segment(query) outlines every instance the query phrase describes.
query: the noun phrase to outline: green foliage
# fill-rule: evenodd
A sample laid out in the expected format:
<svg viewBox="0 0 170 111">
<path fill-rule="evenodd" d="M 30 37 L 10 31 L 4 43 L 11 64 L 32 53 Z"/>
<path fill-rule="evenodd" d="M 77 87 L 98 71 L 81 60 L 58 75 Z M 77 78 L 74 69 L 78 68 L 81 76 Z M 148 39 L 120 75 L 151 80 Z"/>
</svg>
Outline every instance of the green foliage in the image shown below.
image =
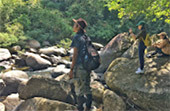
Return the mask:
<svg viewBox="0 0 170 111">
<path fill-rule="evenodd" d="M 0 9 L 0 31 L 5 33 L 14 35 L 19 41 L 21 35 L 24 36 L 26 36 L 27 39 L 35 39 L 41 42 L 45 41 L 49 41 L 51 44 L 55 44 L 57 40 L 58 41 L 66 37 L 70 37 L 70 36 L 72 33 L 72 29 L 70 25 L 68 23 L 63 17 L 61 12 L 56 9 L 50 10 L 51 9 L 42 8 L 40 2 L 40 0 L 12 0 L 10 1 L 2 0 L 1 5 L 2 6 Z M 21 24 L 22 27 L 21 30 L 17 30 L 20 32 L 15 32 L 16 30 L 12 30 L 18 28 L 21 26 L 16 27 L 14 27 L 14 25 L 16 26 L 16 23 Z M 17 40 L 11 43 L 11 45 L 18 42 L 17 41 Z"/>
<path fill-rule="evenodd" d="M 64 39 L 62 39 L 57 45 L 57 47 L 62 47 L 68 49 L 69 49 L 71 44 L 72 40 L 68 38 Z"/>
<path fill-rule="evenodd" d="M 26 39 L 26 36 L 25 38 L 24 33 L 22 29 L 23 29 L 23 26 L 21 24 L 17 23 L 11 25 L 10 24 L 6 24 L 5 26 L 6 30 L 6 33 L 0 33 L 0 47 L 7 47 L 12 45 L 13 44 L 17 44 L 15 43 L 20 42 Z"/>
<path fill-rule="evenodd" d="M 17 37 L 11 34 L 5 33 L 0 33 L 0 47 L 6 47 L 11 45 L 12 44 L 17 42 L 18 41 Z"/>
<path fill-rule="evenodd" d="M 62 14 L 69 22 L 70 20 L 70 25 L 73 26 L 73 22 L 72 20 L 73 18 L 77 19 L 81 17 L 82 18 L 83 18 L 87 21 L 88 25 L 87 29 L 87 33 L 92 39 L 96 41 L 106 41 L 110 40 L 113 36 L 117 34 L 117 32 L 114 26 L 116 25 L 114 23 L 119 23 L 119 20 L 116 15 L 115 18 L 114 18 L 116 22 L 113 21 L 113 16 L 110 17 L 110 16 L 112 12 L 109 12 L 107 8 L 104 7 L 104 3 L 105 4 L 103 0 L 98 0 L 96 3 L 96 0 L 85 0 L 87 1 L 79 0 L 71 0 L 67 1 L 57 2 L 58 5 L 59 4 L 61 5 L 57 8 L 62 12 L 66 12 Z M 113 22 L 111 23 L 109 23 L 111 20 Z M 66 8 L 63 8 L 64 7 Z"/>
<path fill-rule="evenodd" d="M 70 38 L 73 34 L 72 29 L 73 23 L 72 19 L 84 18 L 88 22 L 87 33 L 94 41 L 105 43 L 111 39 L 118 34 L 123 32 L 127 32 L 129 28 L 133 28 L 134 31 L 136 31 L 136 23 L 141 19 L 146 21 L 148 30 L 151 34 L 158 33 L 162 31 L 169 32 L 169 26 L 170 28 L 169 19 L 169 6 L 170 4 L 168 0 L 106 0 L 0 0 L 0 47 L 7 47 L 13 45 L 22 43 L 24 46 L 24 41 L 27 39 L 35 39 L 39 41 L 39 42 L 48 41 L 53 45 L 60 41 L 59 47 L 60 46 L 68 48 L 71 41 Z M 109 11 L 108 8 L 111 10 L 113 11 Z"/>
<path fill-rule="evenodd" d="M 32 9 L 32 11 L 35 11 L 30 13 L 29 19 L 32 21 L 28 28 L 31 29 L 26 31 L 26 34 L 32 38 L 39 40 L 40 42 L 44 41 L 48 41 L 53 44 L 58 40 L 60 40 L 66 37 L 70 37 L 69 36 L 72 32 L 72 30 L 70 26 L 68 25 L 66 20 L 62 18 L 61 19 L 61 14 L 57 11 L 51 11 L 44 9 L 37 8 L 39 9 L 37 9 Z"/>
<path fill-rule="evenodd" d="M 143 14 L 147 17 L 145 18 L 152 18 L 153 22 L 154 21 L 158 20 L 156 19 L 163 20 L 167 23 L 170 23 L 170 14 L 169 16 L 170 8 L 170 1 L 168 0 L 105 0 L 107 3 L 106 7 L 107 5 L 109 8 L 109 10 L 118 10 L 119 12 L 118 17 L 119 15 L 119 18 L 125 17 L 134 18 L 138 17 L 139 15 Z"/>
</svg>

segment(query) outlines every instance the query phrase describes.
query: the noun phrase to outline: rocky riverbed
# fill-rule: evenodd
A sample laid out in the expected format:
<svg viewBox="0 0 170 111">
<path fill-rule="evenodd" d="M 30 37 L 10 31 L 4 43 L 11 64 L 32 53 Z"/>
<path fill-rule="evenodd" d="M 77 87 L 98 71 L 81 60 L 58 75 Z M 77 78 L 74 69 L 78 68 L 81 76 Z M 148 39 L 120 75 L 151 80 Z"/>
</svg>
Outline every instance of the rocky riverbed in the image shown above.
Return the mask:
<svg viewBox="0 0 170 111">
<path fill-rule="evenodd" d="M 157 110 L 168 111 L 170 104 L 169 102 L 170 98 L 170 88 L 169 90 L 170 82 L 170 57 L 160 58 L 155 57 L 149 59 L 145 58 L 145 75 L 136 75 L 135 71 L 138 67 L 138 59 L 137 48 L 138 42 L 133 42 L 130 38 L 127 33 L 123 33 L 119 34 L 115 37 L 104 47 L 100 44 L 94 43 L 100 54 L 101 58 L 101 63 L 100 67 L 91 73 L 91 84 L 93 99 L 93 104 L 92 110 L 97 111 L 114 111 Z M 34 40 L 30 47 L 27 51 L 22 52 L 20 46 L 16 46 L 10 49 L 0 48 L 0 71 L 1 69 L 0 78 L 0 111 L 53 111 L 76 110 L 76 105 L 74 99 L 74 94 L 72 90 L 72 86 L 70 85 L 69 80 L 68 74 L 70 70 L 71 60 L 72 55 L 74 51 L 54 46 L 40 48 L 40 44 Z"/>
</svg>

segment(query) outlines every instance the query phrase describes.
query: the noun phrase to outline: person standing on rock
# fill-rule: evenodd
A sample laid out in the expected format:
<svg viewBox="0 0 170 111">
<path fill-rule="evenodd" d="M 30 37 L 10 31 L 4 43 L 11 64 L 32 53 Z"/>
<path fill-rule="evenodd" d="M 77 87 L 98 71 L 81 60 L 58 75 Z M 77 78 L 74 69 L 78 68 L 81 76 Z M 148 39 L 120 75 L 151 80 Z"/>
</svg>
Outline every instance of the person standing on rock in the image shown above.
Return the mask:
<svg viewBox="0 0 170 111">
<path fill-rule="evenodd" d="M 71 46 L 73 49 L 74 50 L 73 55 L 72 63 L 71 68 L 69 75 L 70 79 L 73 80 L 73 85 L 74 83 L 75 90 L 77 97 L 77 102 L 78 106 L 77 107 L 79 111 L 83 111 L 84 109 L 83 105 L 85 102 L 86 106 L 86 109 L 87 111 L 90 110 L 92 102 L 92 94 L 90 86 L 90 75 L 91 71 L 88 71 L 84 69 L 82 63 L 84 62 L 82 61 L 83 55 L 83 48 L 85 45 L 85 39 L 83 39 L 83 37 L 86 31 L 85 30 L 87 23 L 84 19 L 80 18 L 77 20 L 73 19 L 74 22 L 73 31 L 77 33 L 76 34 L 73 39 L 71 45 Z"/>
<path fill-rule="evenodd" d="M 144 73 L 144 54 L 146 47 L 143 41 L 144 40 L 145 40 L 147 34 L 146 30 L 145 23 L 144 21 L 140 21 L 137 25 L 139 30 L 139 32 L 136 36 L 133 32 L 132 29 L 129 29 L 129 31 L 130 35 L 134 38 L 133 39 L 137 40 L 135 39 L 139 39 L 138 53 L 139 55 L 140 67 L 137 69 L 136 74 Z"/>
</svg>

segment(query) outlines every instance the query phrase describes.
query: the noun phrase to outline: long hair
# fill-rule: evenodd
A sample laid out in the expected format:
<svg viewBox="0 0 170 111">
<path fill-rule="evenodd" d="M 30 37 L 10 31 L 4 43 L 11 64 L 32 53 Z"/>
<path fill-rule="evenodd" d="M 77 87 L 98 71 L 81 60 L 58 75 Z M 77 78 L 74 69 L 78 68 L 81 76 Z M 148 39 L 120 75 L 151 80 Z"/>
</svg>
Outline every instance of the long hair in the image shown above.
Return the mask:
<svg viewBox="0 0 170 111">
<path fill-rule="evenodd" d="M 142 30 L 146 30 L 146 24 L 142 24 Z"/>
<path fill-rule="evenodd" d="M 163 39 L 168 39 L 169 40 L 167 36 L 165 35 Z"/>
</svg>

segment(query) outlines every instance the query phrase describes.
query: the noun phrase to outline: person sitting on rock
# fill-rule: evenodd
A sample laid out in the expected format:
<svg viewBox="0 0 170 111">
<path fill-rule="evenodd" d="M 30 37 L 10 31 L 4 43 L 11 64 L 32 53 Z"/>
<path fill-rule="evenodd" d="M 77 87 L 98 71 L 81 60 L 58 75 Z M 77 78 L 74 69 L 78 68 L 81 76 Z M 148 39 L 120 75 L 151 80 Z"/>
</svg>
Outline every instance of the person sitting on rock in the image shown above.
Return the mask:
<svg viewBox="0 0 170 111">
<path fill-rule="evenodd" d="M 147 34 L 146 30 L 145 23 L 144 21 L 140 21 L 136 26 L 138 26 L 139 32 L 137 35 L 134 34 L 132 30 L 133 29 L 129 29 L 129 32 L 131 36 L 132 36 L 134 40 L 139 39 L 138 53 L 139 55 L 140 67 L 137 69 L 136 74 L 144 73 L 144 54 L 146 47 L 143 41 L 143 38 L 145 40 Z"/>
<path fill-rule="evenodd" d="M 147 55 L 146 57 L 150 58 L 157 54 L 158 54 L 157 57 L 161 57 L 168 56 L 170 55 L 170 42 L 167 36 L 166 32 L 162 32 L 159 34 L 156 35 L 160 37 L 160 38 L 159 42 L 154 43 L 151 47 L 157 48 L 156 49 L 156 51 L 152 53 Z"/>
<path fill-rule="evenodd" d="M 75 88 L 75 92 L 77 97 L 77 101 L 78 107 L 77 107 L 79 111 L 83 111 L 84 109 L 83 105 L 85 102 L 86 106 L 86 110 L 89 111 L 91 109 L 92 99 L 92 94 L 90 86 L 90 75 L 91 71 L 88 71 L 84 69 L 83 64 L 83 60 L 82 58 L 84 57 L 83 48 L 84 47 L 86 42 L 85 39 L 83 39 L 85 33 L 85 29 L 87 25 L 87 23 L 84 19 L 80 18 L 77 20 L 73 19 L 74 22 L 73 31 L 77 33 L 76 34 L 73 39 L 71 45 L 72 48 L 74 49 L 72 62 L 71 69 L 69 75 L 70 79 L 74 81 L 73 82 Z"/>
</svg>

